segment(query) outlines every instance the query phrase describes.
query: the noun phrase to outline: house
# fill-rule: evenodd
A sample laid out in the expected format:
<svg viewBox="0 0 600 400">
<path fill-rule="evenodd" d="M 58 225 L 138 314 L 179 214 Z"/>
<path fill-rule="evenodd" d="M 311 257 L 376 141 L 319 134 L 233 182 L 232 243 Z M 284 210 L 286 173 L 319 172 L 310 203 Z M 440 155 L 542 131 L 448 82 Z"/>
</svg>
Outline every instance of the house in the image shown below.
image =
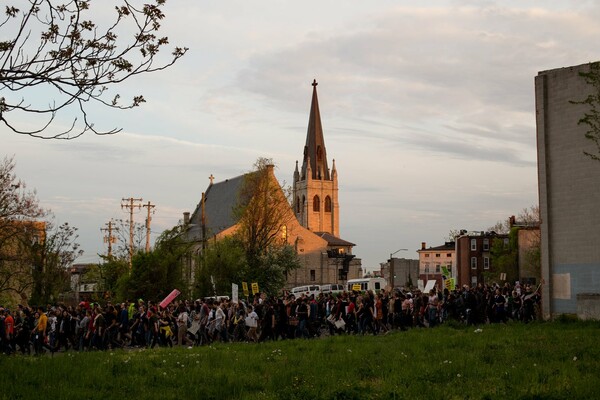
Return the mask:
<svg viewBox="0 0 600 400">
<path fill-rule="evenodd" d="M 339 230 L 338 174 L 334 160 L 329 170 L 317 95 L 317 84 L 314 80 L 308 128 L 301 169 L 296 161 L 293 183 L 292 206 L 288 201 L 274 174 L 274 166 L 267 166 L 267 170 L 269 185 L 276 189 L 273 195 L 277 200 L 271 211 L 279 213 L 282 221 L 278 234 L 281 240 L 295 248 L 301 265 L 299 269 L 292 271 L 287 278 L 287 288 L 308 284 L 346 283 L 347 280 L 362 277 L 361 260 L 355 257 L 353 253 L 354 244 L 340 237 Z M 189 228 L 186 232 L 187 240 L 195 242 L 195 252 L 200 253 L 209 241 L 216 240 L 234 234 L 240 227 L 240 219 L 244 217 L 237 212 L 240 208 L 240 201 L 252 201 L 244 197 L 245 182 L 252 178 L 252 174 L 246 174 L 217 182 L 211 174 L 209 186 L 202 195 L 200 202 L 192 214 L 184 214 L 184 222 Z M 193 281 L 193 264 L 188 268 L 188 278 Z"/>
<path fill-rule="evenodd" d="M 456 239 L 455 256 L 458 285 L 475 286 L 480 283 L 484 284 L 499 283 L 499 281 L 515 280 L 518 276 L 518 269 L 516 261 L 511 265 L 510 269 L 500 268 L 500 266 L 494 266 L 492 262 L 491 252 L 495 241 L 500 241 L 502 245 L 507 247 L 510 245 L 509 236 L 506 234 L 498 234 L 492 231 L 488 232 L 479 231 L 469 232 L 462 230 Z"/>
<path fill-rule="evenodd" d="M 416 252 L 419 254 L 419 261 L 418 280 L 422 280 L 425 286 L 431 279 L 437 283 L 434 285 L 441 289 L 444 287 L 444 277 L 449 278 L 456 276 L 456 255 L 455 242 L 445 242 L 443 245 L 426 248 L 426 242 L 421 242 L 421 249 Z M 451 276 L 444 275 L 444 270 L 449 271 Z"/>
</svg>

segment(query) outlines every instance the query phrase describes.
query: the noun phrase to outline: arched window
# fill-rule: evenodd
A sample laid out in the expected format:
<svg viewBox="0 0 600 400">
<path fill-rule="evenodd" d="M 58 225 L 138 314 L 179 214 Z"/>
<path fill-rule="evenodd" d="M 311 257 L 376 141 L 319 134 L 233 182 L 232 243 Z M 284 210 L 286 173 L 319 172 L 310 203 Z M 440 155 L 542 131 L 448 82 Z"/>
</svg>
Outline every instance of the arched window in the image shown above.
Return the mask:
<svg viewBox="0 0 600 400">
<path fill-rule="evenodd" d="M 313 199 L 313 211 L 317 212 L 320 211 L 320 199 L 318 195 L 315 195 Z"/>
<path fill-rule="evenodd" d="M 300 198 L 298 197 L 296 197 L 296 213 L 299 214 L 300 212 Z"/>
<path fill-rule="evenodd" d="M 317 146 L 317 161 L 322 161 L 323 157 L 323 152 L 321 146 Z"/>
<path fill-rule="evenodd" d="M 330 212 L 332 211 L 332 207 L 331 200 L 330 196 L 326 196 L 325 201 L 325 212 Z"/>
</svg>

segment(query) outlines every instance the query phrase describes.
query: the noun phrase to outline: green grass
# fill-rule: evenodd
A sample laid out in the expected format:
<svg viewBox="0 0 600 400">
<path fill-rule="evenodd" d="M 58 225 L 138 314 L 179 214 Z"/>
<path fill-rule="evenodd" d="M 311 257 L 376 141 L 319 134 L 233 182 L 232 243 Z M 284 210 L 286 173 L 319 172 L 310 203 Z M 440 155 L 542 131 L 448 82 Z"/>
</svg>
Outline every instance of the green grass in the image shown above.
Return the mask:
<svg viewBox="0 0 600 400">
<path fill-rule="evenodd" d="M 176 399 L 414 399 L 600 399 L 600 322 L 554 322 L 524 325 L 520 324 L 483 326 L 480 333 L 473 327 L 442 327 L 391 333 L 385 336 L 349 336 L 252 344 L 220 344 L 188 350 L 184 348 L 59 354 L 54 357 L 0 356 L 0 386 L 10 390 L 10 395 L 1 391 L 0 398 L 23 399 L 52 397 L 58 399 Z"/>
</svg>

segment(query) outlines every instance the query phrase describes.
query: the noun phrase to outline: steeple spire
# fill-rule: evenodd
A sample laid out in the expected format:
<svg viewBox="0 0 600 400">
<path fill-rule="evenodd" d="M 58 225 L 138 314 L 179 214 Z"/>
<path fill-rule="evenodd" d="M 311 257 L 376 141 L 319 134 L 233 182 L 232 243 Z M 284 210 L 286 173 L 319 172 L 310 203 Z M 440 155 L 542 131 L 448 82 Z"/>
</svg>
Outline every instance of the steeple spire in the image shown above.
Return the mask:
<svg viewBox="0 0 600 400">
<path fill-rule="evenodd" d="M 316 88 L 318 84 L 315 78 L 312 84 L 313 88 L 312 99 L 307 132 L 306 142 L 304 150 L 304 157 L 301 176 L 308 178 L 307 173 L 307 169 L 311 174 L 310 178 L 318 180 L 331 180 L 327 163 L 326 150 L 324 140 L 319 108 Z M 308 163 L 310 163 L 310 168 L 308 168 Z"/>
</svg>

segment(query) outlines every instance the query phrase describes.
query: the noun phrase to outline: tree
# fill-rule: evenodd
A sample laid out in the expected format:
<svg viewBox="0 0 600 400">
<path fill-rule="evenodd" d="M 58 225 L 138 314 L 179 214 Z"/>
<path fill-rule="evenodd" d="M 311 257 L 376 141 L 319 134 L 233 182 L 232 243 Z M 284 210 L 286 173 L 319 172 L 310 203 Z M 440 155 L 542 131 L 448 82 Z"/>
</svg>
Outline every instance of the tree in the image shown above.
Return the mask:
<svg viewBox="0 0 600 400">
<path fill-rule="evenodd" d="M 33 288 L 31 296 L 31 304 L 42 304 L 54 301 L 59 294 L 69 290 L 70 282 L 68 268 L 83 253 L 78 242 L 77 228 L 65 223 L 55 227 L 53 223 L 47 223 L 46 228 L 45 236 L 42 241 L 35 242 L 31 249 L 31 257 L 33 269 Z"/>
<path fill-rule="evenodd" d="M 285 227 L 293 217 L 289 203 L 273 174 L 274 165 L 271 159 L 259 158 L 254 165 L 254 171 L 246 174 L 239 195 L 238 207 L 234 212 L 238 218 L 239 228 L 236 233 L 245 247 L 247 260 L 251 267 L 265 254 L 272 245 L 281 245 Z"/>
<path fill-rule="evenodd" d="M 211 242 L 201 255 L 195 275 L 195 293 L 196 297 L 202 297 L 218 295 L 228 295 L 231 291 L 231 284 L 235 283 L 239 284 L 247 279 L 248 266 L 245 255 L 245 247 L 238 237 L 234 236 L 230 236 L 215 242 Z"/>
<path fill-rule="evenodd" d="M 114 20 L 104 25 L 92 18 L 92 0 L 28 0 L 6 5 L 4 19 L 0 20 L 1 38 L 11 38 L 0 40 L 0 121 L 14 132 L 42 138 L 73 139 L 88 131 L 101 135 L 118 133 L 120 128 L 104 130 L 97 129 L 87 113 L 96 104 L 117 109 L 131 109 L 146 101 L 142 94 L 123 104 L 120 93 L 110 92 L 112 88 L 134 76 L 165 69 L 172 65 L 187 52 L 187 48 L 176 47 L 165 61 L 158 60 L 159 53 L 169 42 L 167 37 L 158 35 L 164 15 L 162 10 L 165 0 L 155 0 L 138 8 L 129 0 L 122 0 L 120 6 L 115 7 Z M 56 134 L 44 134 L 45 130 L 53 123 L 59 112 L 71 119 L 68 128 Z M 35 128 L 19 127 L 15 121 L 26 118 Z M 105 1 L 95 3 L 105 7 Z"/>
<path fill-rule="evenodd" d="M 511 229 L 508 235 L 508 244 L 501 238 L 497 238 L 493 239 L 491 249 L 491 261 L 496 277 L 501 273 L 506 273 L 507 281 L 511 281 L 513 282 L 519 278 L 518 253 L 518 228 L 515 227 Z"/>
<path fill-rule="evenodd" d="M 584 125 L 587 129 L 585 137 L 593 142 L 595 146 L 595 151 L 584 151 L 584 154 L 594 160 L 600 161 L 600 62 L 595 62 L 590 64 L 590 68 L 589 72 L 581 72 L 580 75 L 585 80 L 587 84 L 591 86 L 591 93 L 585 99 L 578 101 L 571 101 L 572 104 L 578 104 L 587 106 L 588 110 L 578 122 L 578 125 Z"/>
<path fill-rule="evenodd" d="M 18 179 L 14 171 L 16 165 L 13 158 L 5 157 L 0 164 L 0 293 L 11 293 L 20 295 L 24 301 L 26 294 L 31 287 L 31 264 L 27 256 L 35 235 L 39 235 L 38 240 L 45 229 L 42 224 L 35 223 L 46 216 L 48 212 L 40 207 L 35 192 L 27 190 L 25 183 Z"/>
<path fill-rule="evenodd" d="M 154 250 L 147 252 L 137 252 L 132 259 L 132 268 L 131 273 L 120 278 L 118 284 L 118 294 L 120 299 L 129 299 L 141 297 L 156 300 L 161 300 L 175 288 L 182 289 L 184 283 L 182 270 L 183 262 L 191 250 L 191 243 L 184 242 L 182 235 L 184 228 L 181 224 L 172 229 L 163 232 L 156 242 Z"/>
<path fill-rule="evenodd" d="M 287 226 L 294 216 L 288 199 L 273 174 L 274 165 L 271 159 L 259 158 L 254 165 L 254 170 L 246 175 L 239 194 L 239 206 L 235 211 L 239 219 L 239 228 L 236 232 L 237 239 L 244 248 L 245 257 L 248 267 L 246 279 L 250 281 L 258 282 L 260 287 L 271 294 L 276 294 L 283 286 L 285 282 L 285 277 L 288 272 L 300 266 L 294 248 L 287 244 Z"/>
</svg>

